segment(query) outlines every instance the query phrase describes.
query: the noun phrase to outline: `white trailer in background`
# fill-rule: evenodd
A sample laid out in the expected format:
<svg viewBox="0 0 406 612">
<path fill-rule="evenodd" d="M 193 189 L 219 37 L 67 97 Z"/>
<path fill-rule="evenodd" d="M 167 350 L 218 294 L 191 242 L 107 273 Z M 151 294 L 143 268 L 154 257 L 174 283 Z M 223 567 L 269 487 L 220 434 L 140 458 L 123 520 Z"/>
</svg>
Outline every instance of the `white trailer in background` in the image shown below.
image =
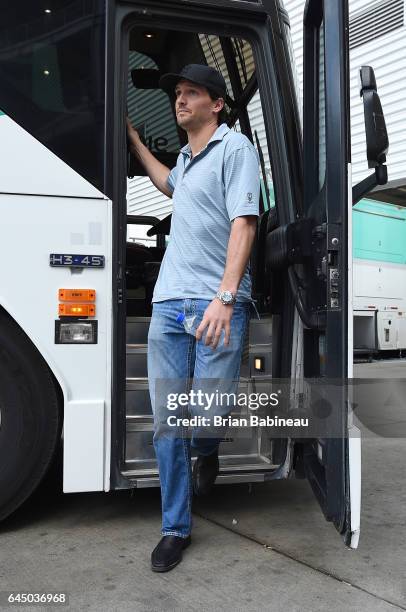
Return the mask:
<svg viewBox="0 0 406 612">
<path fill-rule="evenodd" d="M 354 353 L 366 353 L 371 355 L 380 351 L 399 351 L 399 356 L 402 356 L 402 351 L 406 350 L 406 294 L 400 290 L 405 283 L 406 271 L 403 266 L 381 262 L 362 261 L 354 263 L 354 275 L 356 290 L 354 294 Z M 395 279 L 401 279 L 401 283 L 397 284 Z"/>
<path fill-rule="evenodd" d="M 354 244 L 354 264 L 353 268 L 354 280 L 354 351 L 360 353 L 365 352 L 371 354 L 381 351 L 401 351 L 406 349 L 406 209 L 402 207 L 363 199 L 353 210 Z"/>
</svg>

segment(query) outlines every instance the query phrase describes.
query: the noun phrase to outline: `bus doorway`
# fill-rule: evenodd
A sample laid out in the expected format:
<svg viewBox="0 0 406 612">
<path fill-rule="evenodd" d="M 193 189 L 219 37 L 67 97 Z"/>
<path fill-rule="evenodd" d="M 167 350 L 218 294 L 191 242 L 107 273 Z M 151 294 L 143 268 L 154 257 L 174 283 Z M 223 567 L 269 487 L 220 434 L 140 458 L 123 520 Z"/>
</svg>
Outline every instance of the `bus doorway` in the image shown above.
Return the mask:
<svg viewBox="0 0 406 612">
<path fill-rule="evenodd" d="M 166 72 L 178 72 L 188 63 L 206 64 L 219 70 L 227 81 L 226 122 L 231 129 L 246 135 L 256 148 L 261 162 L 258 168 L 261 184 L 260 210 L 262 223 L 275 222 L 276 214 L 270 157 L 252 44 L 242 37 L 146 27 L 133 27 L 129 31 L 127 108 L 130 121 L 155 157 L 170 169 L 175 166 L 180 148 L 187 143 L 186 134 L 177 124 L 174 109 L 174 97 L 159 89 L 159 77 Z M 166 247 L 170 240 L 172 201 L 153 187 L 142 166 L 133 155 L 128 155 L 126 270 L 126 432 L 123 474 L 136 486 L 158 486 L 159 482 L 154 451 L 152 444 L 153 422 L 149 397 L 147 370 L 147 340 L 151 311 L 151 299 Z M 249 435 L 231 426 L 220 446 L 220 474 L 216 483 L 261 481 L 278 476 L 287 458 L 285 441 L 271 439 L 261 428 L 251 428 Z M 269 293 L 264 281 L 263 243 L 257 239 L 250 265 L 258 317 L 251 317 L 242 358 L 239 395 L 252 393 L 258 382 L 272 376 L 272 317 L 269 310 Z M 231 417 L 249 417 L 249 408 L 235 405 Z"/>
<path fill-rule="evenodd" d="M 112 416 L 111 483 L 113 488 L 159 485 L 154 465 L 151 422 L 145 420 L 147 413 L 127 414 L 126 396 L 142 392 L 125 384 L 143 382 L 146 397 L 146 377 L 130 365 L 145 360 L 145 326 L 143 343 L 129 338 L 125 275 L 127 221 L 126 176 L 118 177 L 117 160 L 126 166 L 125 117 L 129 104 L 126 85 L 130 77 L 136 95 L 162 95 L 156 88 L 158 73 L 178 70 L 191 61 L 220 65 L 211 36 L 218 39 L 218 49 L 223 58 L 222 71 L 229 86 L 226 100 L 233 129 L 240 129 L 256 146 L 261 159 L 262 197 L 256 247 L 251 265 L 261 315 L 271 320 L 271 379 L 283 378 L 293 385 L 293 395 L 287 403 L 287 410 L 293 410 L 303 395 L 301 391 L 303 378 L 335 377 L 341 380 L 352 374 L 348 359 L 350 340 L 348 322 L 349 284 L 348 257 L 349 155 L 347 2 L 337 3 L 333 0 L 308 0 L 304 18 L 305 53 L 304 132 L 301 128 L 289 34 L 289 19 L 278 0 L 269 0 L 262 5 L 231 0 L 189 2 L 163 5 L 151 1 L 145 9 L 135 1 L 111 6 L 107 79 L 111 86 L 107 128 L 116 166 L 107 166 L 109 193 L 116 204 L 114 239 L 117 274 L 112 291 L 118 295 L 113 367 L 113 400 L 117 406 Z M 359 533 L 360 439 L 349 444 L 347 438 L 351 420 L 344 385 L 333 411 L 338 428 L 335 439 L 321 435 L 301 440 L 284 437 L 264 450 L 267 461 L 254 471 L 248 462 L 233 465 L 228 471 L 224 462 L 219 476 L 249 481 L 288 477 L 291 473 L 309 480 L 327 520 L 332 521 L 346 543 L 356 548 Z M 184 142 L 175 124 L 169 98 L 159 117 L 168 113 L 168 134 L 153 133 L 146 123 L 151 109 L 132 119 L 158 157 L 176 153 L 171 147 Z M 164 215 L 153 214 L 149 205 L 147 216 L 160 219 L 147 237 L 161 235 L 159 249 L 170 237 L 169 226 L 170 202 Z M 264 141 L 252 126 L 254 115 L 248 116 L 248 106 L 258 88 L 263 114 Z M 135 51 L 136 73 L 130 75 L 128 55 Z M 254 70 L 249 74 L 246 52 L 251 46 Z M 148 202 L 149 193 L 137 193 L 137 206 Z M 130 168 L 129 175 L 144 178 L 142 171 Z M 255 443 L 255 457 L 262 455 L 262 443 Z M 136 307 L 141 307 L 146 294 L 138 293 Z M 267 177 L 267 155 L 272 173 L 272 185 Z M 140 449 L 148 449 L 137 466 Z M 148 54 L 148 42 L 155 46 L 152 54 Z M 239 41 L 250 43 L 243 52 Z M 159 267 L 159 258 L 149 262 Z M 251 448 L 243 457 L 252 456 Z M 143 64 L 149 56 L 151 64 Z"/>
</svg>

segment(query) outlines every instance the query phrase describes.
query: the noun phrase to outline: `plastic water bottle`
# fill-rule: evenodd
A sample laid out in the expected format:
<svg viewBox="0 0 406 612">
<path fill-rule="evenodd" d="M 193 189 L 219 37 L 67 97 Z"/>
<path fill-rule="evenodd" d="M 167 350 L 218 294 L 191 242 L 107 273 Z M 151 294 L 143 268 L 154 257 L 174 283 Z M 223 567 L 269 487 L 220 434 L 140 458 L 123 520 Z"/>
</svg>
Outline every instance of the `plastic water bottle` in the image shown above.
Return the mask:
<svg viewBox="0 0 406 612">
<path fill-rule="evenodd" d="M 196 318 L 196 315 L 189 315 L 187 316 L 183 313 L 178 313 L 176 321 L 179 323 L 183 323 L 186 332 L 191 333 L 195 336 L 197 327 L 194 327 L 194 323 Z"/>
<path fill-rule="evenodd" d="M 186 315 L 182 312 L 177 315 L 176 321 L 179 323 L 183 323 L 184 328 L 187 333 L 191 333 L 192 335 L 196 336 L 196 331 L 198 326 L 196 324 L 196 315 Z M 225 333 L 224 329 L 222 329 L 220 338 L 217 346 L 224 345 L 224 339 Z M 201 338 L 201 342 L 205 342 L 206 335 L 209 327 L 206 327 Z"/>
</svg>

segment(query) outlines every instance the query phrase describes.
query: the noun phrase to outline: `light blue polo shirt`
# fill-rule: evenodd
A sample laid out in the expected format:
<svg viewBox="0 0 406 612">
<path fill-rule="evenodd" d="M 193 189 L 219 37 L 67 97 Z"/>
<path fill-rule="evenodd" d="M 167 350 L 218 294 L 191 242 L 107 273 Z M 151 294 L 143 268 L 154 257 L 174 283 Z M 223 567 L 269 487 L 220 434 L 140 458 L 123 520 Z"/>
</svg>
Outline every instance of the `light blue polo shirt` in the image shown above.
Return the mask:
<svg viewBox="0 0 406 612">
<path fill-rule="evenodd" d="M 168 178 L 168 186 L 173 192 L 173 208 L 169 241 L 154 290 L 152 302 L 174 299 L 193 298 L 212 300 L 219 289 L 225 270 L 228 243 L 231 229 L 231 222 L 237 217 L 247 215 L 259 216 L 259 191 L 260 187 L 259 160 L 256 150 L 247 137 L 230 129 L 224 122 L 216 130 L 204 149 L 192 159 L 189 144 L 181 149 L 177 161 Z M 251 301 L 251 287 L 250 268 L 248 263 L 237 293 L 237 301 Z"/>
</svg>

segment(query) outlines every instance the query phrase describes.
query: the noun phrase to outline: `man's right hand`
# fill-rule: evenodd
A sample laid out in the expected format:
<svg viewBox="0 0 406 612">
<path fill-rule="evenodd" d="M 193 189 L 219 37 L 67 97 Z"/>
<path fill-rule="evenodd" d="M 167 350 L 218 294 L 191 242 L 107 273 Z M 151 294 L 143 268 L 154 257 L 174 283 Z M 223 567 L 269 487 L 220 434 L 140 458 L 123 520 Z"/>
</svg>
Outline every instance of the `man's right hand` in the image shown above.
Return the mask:
<svg viewBox="0 0 406 612">
<path fill-rule="evenodd" d="M 167 185 L 167 181 L 170 171 L 167 167 L 154 157 L 147 147 L 142 141 L 138 133 L 134 128 L 128 116 L 126 118 L 127 132 L 130 143 L 130 151 L 134 154 L 145 169 L 148 175 L 155 187 L 168 197 L 172 198 L 172 192 Z"/>
<path fill-rule="evenodd" d="M 138 144 L 141 143 L 141 140 L 137 130 L 135 130 L 130 120 L 127 115 L 126 120 L 128 137 L 130 141 L 132 148 L 133 146 L 136 150 Z"/>
</svg>

